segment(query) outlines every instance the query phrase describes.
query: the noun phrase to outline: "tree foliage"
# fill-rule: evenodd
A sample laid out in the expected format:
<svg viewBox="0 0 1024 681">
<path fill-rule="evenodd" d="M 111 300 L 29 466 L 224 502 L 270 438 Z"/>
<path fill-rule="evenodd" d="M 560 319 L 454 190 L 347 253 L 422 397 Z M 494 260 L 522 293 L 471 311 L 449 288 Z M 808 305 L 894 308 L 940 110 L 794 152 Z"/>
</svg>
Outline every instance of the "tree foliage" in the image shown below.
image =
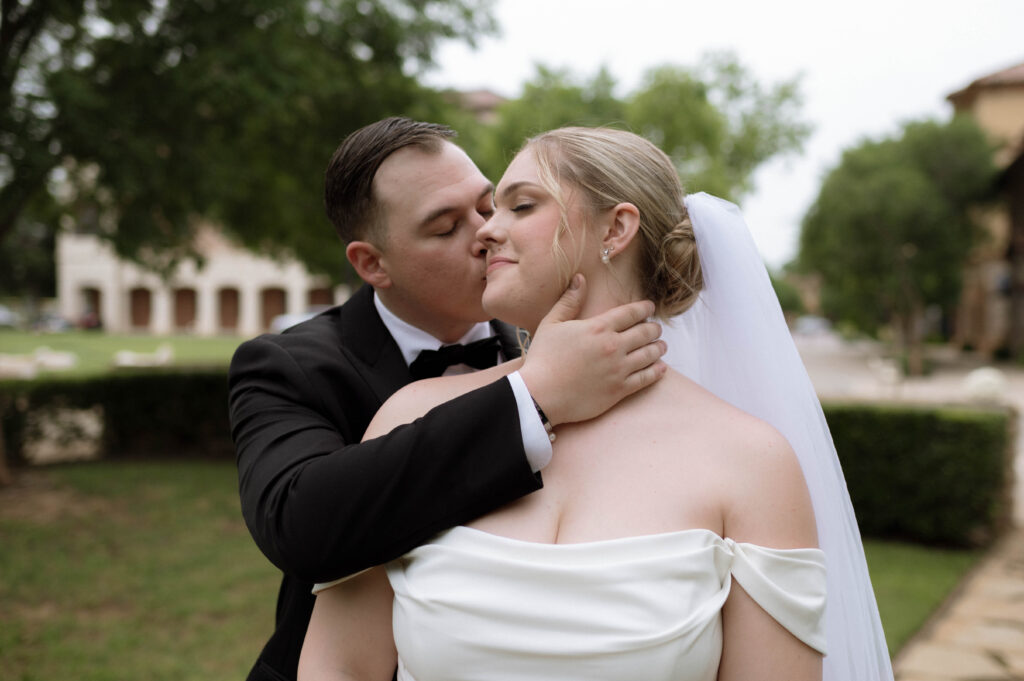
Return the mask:
<svg viewBox="0 0 1024 681">
<path fill-rule="evenodd" d="M 569 72 L 538 65 L 535 77 L 524 85 L 520 96 L 502 105 L 497 124 L 471 130 L 464 141 L 483 171 L 496 179 L 525 139 L 542 131 L 566 125 L 610 125 L 625 128 L 646 136 L 672 157 L 688 190 L 709 192 L 736 200 L 749 191 L 754 170 L 772 156 L 799 150 L 810 129 L 800 117 L 801 97 L 796 79 L 767 87 L 761 84 L 731 54 L 711 54 L 692 67 L 660 65 L 647 71 L 639 88 L 623 97 L 616 95 L 616 82 L 604 67 L 589 78 L 577 79 Z"/>
<path fill-rule="evenodd" d="M 41 200 L 29 205 L 6 238 L 0 242 L 0 295 L 21 295 L 32 305 L 39 299 L 56 296 L 55 247 L 55 231 L 53 227 L 59 219 L 56 208 L 50 201 Z"/>
<path fill-rule="evenodd" d="M 438 95 L 419 86 L 416 75 L 430 64 L 434 47 L 443 37 L 468 40 L 494 29 L 488 0 L 3 0 L 0 42 L 0 241 L 39 197 L 63 192 L 64 205 L 79 223 L 109 238 L 120 254 L 164 267 L 190 252 L 190 241 L 200 220 L 214 219 L 249 248 L 274 254 L 294 254 L 316 270 L 338 273 L 343 253 L 325 220 L 320 200 L 323 170 L 334 147 L 351 129 L 385 116 L 400 113 L 436 119 L 445 106 Z"/>
<path fill-rule="evenodd" d="M 749 190 L 753 170 L 771 156 L 798 149 L 809 128 L 798 116 L 800 97 L 795 81 L 763 87 L 730 55 L 712 55 L 692 68 L 662 66 L 651 70 L 638 90 L 622 97 L 606 68 L 580 81 L 567 72 L 541 66 L 519 96 L 500 107 L 496 122 L 483 123 L 458 110 L 447 95 L 418 84 L 440 39 L 472 40 L 495 29 L 487 0 L 4 0 L 0 36 L 0 218 L 0 257 L 6 258 L 27 236 L 50 239 L 60 220 L 107 238 L 121 255 L 167 272 L 184 257 L 198 257 L 191 249 L 197 227 L 208 220 L 221 226 L 244 246 L 263 254 L 295 256 L 313 270 L 341 278 L 347 273 L 342 248 L 322 214 L 322 173 L 335 146 L 350 130 L 388 115 L 400 114 L 452 124 L 483 171 L 496 181 L 514 152 L 530 134 L 567 124 L 612 124 L 645 134 L 671 154 L 689 190 L 705 190 L 736 199 Z"/>
<path fill-rule="evenodd" d="M 649 71 L 640 90 L 630 97 L 627 121 L 638 132 L 650 138 L 673 158 L 687 187 L 737 200 L 751 190 L 753 171 L 771 157 L 799 150 L 810 131 L 810 126 L 800 118 L 801 98 L 797 79 L 789 80 L 767 87 L 759 83 L 731 54 L 710 54 L 693 69 L 664 66 Z"/>
<path fill-rule="evenodd" d="M 534 77 L 524 84 L 518 97 L 505 102 L 499 107 L 497 120 L 490 124 L 464 120 L 459 128 L 461 140 L 484 174 L 496 182 L 516 152 L 527 138 L 540 132 L 570 124 L 591 126 L 620 123 L 624 120 L 625 106 L 614 94 L 614 79 L 603 67 L 590 79 L 579 82 L 567 71 L 537 65 Z"/>
<path fill-rule="evenodd" d="M 816 200 L 803 220 L 800 242 L 799 265 L 802 270 L 821 273 L 822 299 L 826 314 L 872 333 L 882 324 L 891 324 L 909 351 L 919 350 L 921 322 L 927 306 L 951 307 L 959 295 L 962 270 L 977 234 L 969 213 L 972 206 L 991 197 L 994 187 L 993 153 L 982 132 L 972 120 L 958 116 L 949 122 L 922 121 L 906 124 L 898 136 L 862 143 L 844 153 L 838 166 L 827 175 Z"/>
</svg>

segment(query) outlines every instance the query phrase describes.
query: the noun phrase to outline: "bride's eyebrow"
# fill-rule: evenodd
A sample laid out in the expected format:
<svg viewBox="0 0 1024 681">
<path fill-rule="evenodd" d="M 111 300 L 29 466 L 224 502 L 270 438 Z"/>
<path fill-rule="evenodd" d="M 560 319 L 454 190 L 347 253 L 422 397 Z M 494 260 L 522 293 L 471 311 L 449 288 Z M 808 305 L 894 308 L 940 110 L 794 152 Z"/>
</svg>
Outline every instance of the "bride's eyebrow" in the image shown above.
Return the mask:
<svg viewBox="0 0 1024 681">
<path fill-rule="evenodd" d="M 518 181 L 512 183 L 501 189 L 501 191 L 497 193 L 496 198 L 503 198 L 507 199 L 510 194 L 512 194 L 519 189 L 525 186 L 532 187 L 541 187 L 538 184 L 527 181 Z"/>
</svg>

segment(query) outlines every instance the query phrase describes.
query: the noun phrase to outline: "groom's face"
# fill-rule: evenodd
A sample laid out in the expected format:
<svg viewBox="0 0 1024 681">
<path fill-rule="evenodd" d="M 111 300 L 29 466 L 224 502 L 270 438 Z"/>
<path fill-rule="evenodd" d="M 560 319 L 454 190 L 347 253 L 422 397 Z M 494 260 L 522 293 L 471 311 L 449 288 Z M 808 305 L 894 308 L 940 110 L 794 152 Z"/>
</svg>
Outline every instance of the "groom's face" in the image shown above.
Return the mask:
<svg viewBox="0 0 1024 681">
<path fill-rule="evenodd" d="M 374 190 L 384 221 L 384 235 L 380 244 L 380 265 L 387 273 L 390 285 L 379 292 L 389 309 L 403 319 L 446 341 L 456 341 L 473 324 L 489 318 L 480 304 L 484 286 L 485 250 L 475 233 L 493 211 L 492 186 L 460 148 L 445 141 L 438 152 L 433 152 L 414 147 L 400 149 L 385 160 L 375 175 Z"/>
</svg>

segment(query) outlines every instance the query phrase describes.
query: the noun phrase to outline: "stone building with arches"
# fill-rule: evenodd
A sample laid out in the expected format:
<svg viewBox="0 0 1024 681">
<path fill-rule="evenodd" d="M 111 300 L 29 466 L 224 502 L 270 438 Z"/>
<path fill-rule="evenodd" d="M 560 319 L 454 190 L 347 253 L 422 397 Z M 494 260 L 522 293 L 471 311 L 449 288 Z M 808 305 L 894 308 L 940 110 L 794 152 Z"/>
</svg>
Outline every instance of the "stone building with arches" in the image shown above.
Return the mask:
<svg viewBox="0 0 1024 681">
<path fill-rule="evenodd" d="M 272 320 L 282 314 L 298 316 L 321 307 L 342 304 L 352 292 L 346 286 L 332 286 L 326 278 L 312 275 L 298 262 L 280 262 L 256 255 L 231 243 L 215 226 L 201 230 L 195 247 L 206 259 L 201 269 L 193 262 L 183 263 L 167 281 L 134 263 L 120 259 L 109 246 L 96 236 L 65 230 L 57 235 L 56 262 L 58 313 L 65 319 L 76 323 L 92 320 L 112 333 L 190 333 L 201 336 L 224 335 L 252 336 L 270 330 Z M 481 122 L 494 123 L 498 107 L 505 99 L 487 89 L 466 92 L 452 91 L 448 95 Z"/>
<path fill-rule="evenodd" d="M 118 257 L 110 246 L 94 235 L 65 232 L 58 236 L 56 249 L 58 313 L 66 319 L 87 325 L 95 324 L 112 333 L 223 335 L 253 336 L 271 329 L 271 323 L 278 315 L 301 315 L 312 309 L 339 304 L 348 298 L 349 290 L 342 286 L 331 286 L 327 278 L 311 275 L 299 262 L 280 262 L 256 255 L 233 244 L 216 229 L 209 227 L 200 231 L 196 246 L 206 261 L 201 269 L 192 261 L 184 262 L 166 279 L 151 271 Z"/>
</svg>

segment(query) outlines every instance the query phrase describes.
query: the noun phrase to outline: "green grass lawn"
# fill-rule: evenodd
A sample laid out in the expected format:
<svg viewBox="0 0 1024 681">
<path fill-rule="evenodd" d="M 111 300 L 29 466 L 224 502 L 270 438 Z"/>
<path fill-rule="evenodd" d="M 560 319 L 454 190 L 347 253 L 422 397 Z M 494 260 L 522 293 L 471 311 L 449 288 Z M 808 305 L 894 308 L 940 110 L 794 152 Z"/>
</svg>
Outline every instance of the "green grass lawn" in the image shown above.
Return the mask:
<svg viewBox="0 0 1024 681">
<path fill-rule="evenodd" d="M 279 574 L 255 548 L 240 518 L 234 466 L 228 462 L 179 461 L 159 463 L 98 462 L 31 469 L 15 486 L 0 493 L 0 679 L 36 680 L 73 679 L 83 681 L 146 680 L 207 681 L 243 679 L 271 629 Z M 929 549 L 905 544 L 868 542 L 867 553 L 891 650 L 895 652 L 932 612 L 980 554 Z"/>
<path fill-rule="evenodd" d="M 244 339 L 236 336 L 214 337 L 131 335 L 109 335 L 101 332 L 85 331 L 74 331 L 47 334 L 6 330 L 0 330 L 0 354 L 20 355 L 34 353 L 39 347 L 47 347 L 55 351 L 74 352 L 78 359 L 75 369 L 48 372 L 52 375 L 82 376 L 106 372 L 112 368 L 115 353 L 120 350 L 128 350 L 136 352 L 153 353 L 161 344 L 168 343 L 173 347 L 175 365 L 202 366 L 214 365 L 227 366 L 235 349 Z"/>
<path fill-rule="evenodd" d="M 865 551 L 882 621 L 891 655 L 895 654 L 925 622 L 964 575 L 982 555 L 982 551 L 941 549 L 905 543 L 866 540 Z"/>
<path fill-rule="evenodd" d="M 98 463 L 33 470 L 23 489 L 0 490 L 0 649 L 0 678 L 22 680 L 77 679 L 81 681 L 243 679 L 272 628 L 278 573 L 255 548 L 240 517 L 234 467 L 229 463 Z"/>
</svg>

